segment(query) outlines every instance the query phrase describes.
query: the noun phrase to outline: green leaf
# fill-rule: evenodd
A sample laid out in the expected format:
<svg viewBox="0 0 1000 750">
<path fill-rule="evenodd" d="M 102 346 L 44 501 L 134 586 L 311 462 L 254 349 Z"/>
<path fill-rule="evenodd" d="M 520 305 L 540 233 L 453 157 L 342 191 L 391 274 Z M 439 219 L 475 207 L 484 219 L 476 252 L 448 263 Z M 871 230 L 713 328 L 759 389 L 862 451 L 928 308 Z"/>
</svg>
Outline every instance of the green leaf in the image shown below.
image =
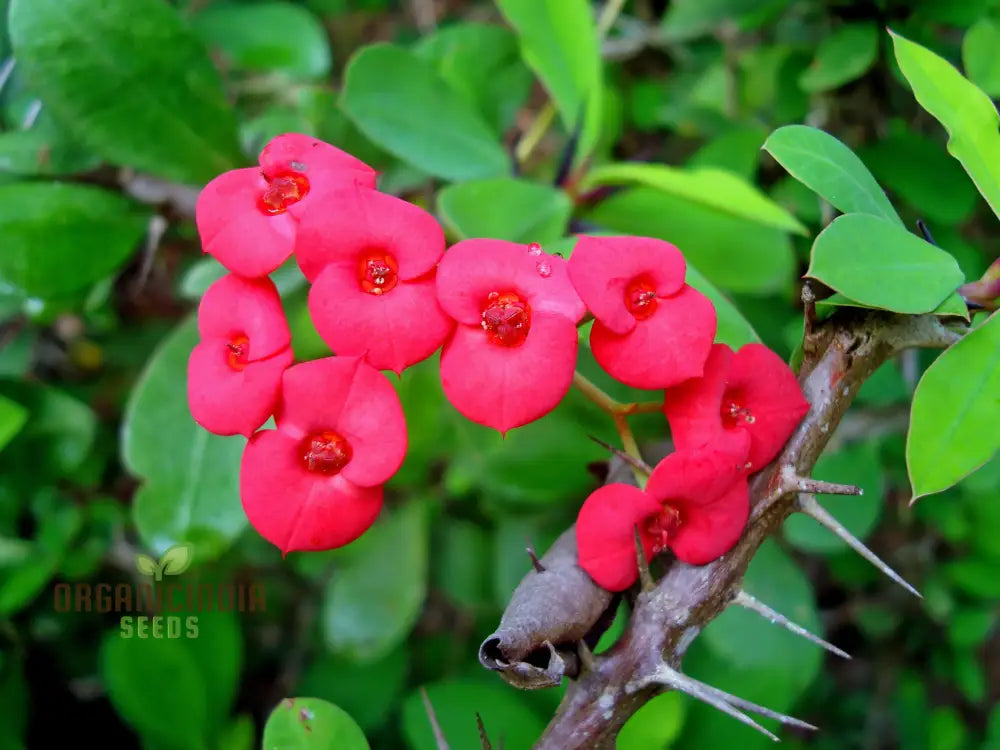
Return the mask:
<svg viewBox="0 0 1000 750">
<path fill-rule="evenodd" d="M 864 213 L 874 215 L 903 226 L 901 220 L 882 189 L 860 159 L 844 144 L 833 136 L 818 129 L 802 125 L 789 125 L 777 129 L 768 138 L 762 147 L 796 179 L 821 196 L 842 213 Z"/>
<path fill-rule="evenodd" d="M 374 142 L 401 159 L 430 174 L 449 180 L 467 180 L 495 176 L 509 171 L 509 160 L 496 135 L 466 100 L 455 91 L 424 61 L 412 53 L 397 46 L 382 43 L 364 47 L 351 58 L 345 73 L 345 82 L 340 101 L 341 107 L 363 133 Z"/>
<path fill-rule="evenodd" d="M 0 233 L 4 238 L 4 248 L 0 256 L 0 279 L 33 296 L 54 297 L 82 289 L 116 271 L 137 248 L 146 228 L 149 213 L 129 200 L 114 193 L 90 186 L 44 182 L 16 182 L 0 186 Z"/>
<path fill-rule="evenodd" d="M 143 543 L 150 548 L 161 552 L 180 542 L 194 542 L 207 559 L 221 552 L 246 527 L 247 521 L 240 502 L 238 487 L 240 462 L 245 441 L 241 436 L 223 437 L 210 434 L 194 422 L 188 409 L 187 392 L 187 360 L 198 339 L 195 318 L 190 316 L 161 343 L 134 387 L 126 407 L 122 431 L 122 460 L 131 473 L 144 480 L 133 500 L 133 518 Z"/>
<path fill-rule="evenodd" d="M 530 92 L 534 78 L 521 59 L 517 39 L 511 31 L 498 25 L 469 22 L 444 27 L 421 39 L 413 49 L 417 55 L 433 64 L 438 74 L 471 104 L 499 136 L 511 125 Z"/>
<path fill-rule="evenodd" d="M 11 40 L 19 66 L 44 103 L 85 143 L 110 162 L 148 171 L 168 179 L 199 184 L 244 162 L 237 143 L 235 115 L 225 100 L 218 77 L 204 48 L 171 5 L 155 0 L 11 0 L 9 21 Z"/>
<path fill-rule="evenodd" d="M 153 576 L 157 573 L 158 565 L 154 559 L 144 554 L 137 554 L 136 559 L 136 566 L 139 573 L 149 576 Z"/>
<path fill-rule="evenodd" d="M 923 496 L 940 492 L 952 486 L 990 460 L 1000 447 L 1000 432 L 995 428 L 1000 422 L 1000 315 L 993 313 L 988 320 L 972 330 L 938 357 L 922 376 L 914 394 L 906 446 L 906 458 L 914 501 Z"/>
<path fill-rule="evenodd" d="M 1000 96 L 1000 59 L 995 52 L 1000 44 L 1000 21 L 992 18 L 981 18 L 967 30 L 962 42 L 962 52 L 963 64 L 968 78 L 988 95 L 995 98 Z"/>
<path fill-rule="evenodd" d="M 668 747 L 679 735 L 683 727 L 687 704 L 683 696 L 676 691 L 657 696 L 642 706 L 625 724 L 616 738 L 615 746 L 616 750 L 645 750 Z"/>
<path fill-rule="evenodd" d="M 405 639 L 419 616 L 427 591 L 429 540 L 429 516 L 425 503 L 411 500 L 393 513 L 380 517 L 369 531 L 343 551 L 342 563 L 331 578 L 323 596 L 322 624 L 326 645 L 336 654 L 361 662 L 378 660 Z"/>
<path fill-rule="evenodd" d="M 760 338 L 752 326 L 731 301 L 727 298 L 698 271 L 688 262 L 686 276 L 686 283 L 708 297 L 712 302 L 715 308 L 717 321 L 715 343 L 725 343 L 735 350 L 741 348 L 745 343 L 760 342 Z"/>
<path fill-rule="evenodd" d="M 810 265 L 806 274 L 850 298 L 877 308 L 914 314 L 934 311 L 963 282 L 963 274 L 951 255 L 898 226 L 869 214 L 846 214 L 835 219 L 816 239 L 813 245 Z"/>
<path fill-rule="evenodd" d="M 812 92 L 826 91 L 837 88 L 860 77 L 870 68 L 877 58 L 879 29 L 871 23 L 855 23 L 843 25 L 821 41 L 812 64 L 799 76 L 799 84 L 805 91 Z"/>
<path fill-rule="evenodd" d="M 287 2 L 267 2 L 251 4 L 232 2 L 210 4 L 192 18 L 192 28 L 213 51 L 219 52 L 227 64 L 244 70 L 306 78 L 318 78 L 329 74 L 331 62 L 329 44 L 324 27 L 316 17 L 304 7 Z"/>
<path fill-rule="evenodd" d="M 23 406 L 8 398 L 0 395 L 0 451 L 19 433 L 24 426 L 28 418 L 28 412 Z"/>
<path fill-rule="evenodd" d="M 124 629 L 109 632 L 104 639 L 99 654 L 100 676 L 115 711 L 148 743 L 173 750 L 202 750 L 206 747 L 209 729 L 205 703 L 206 691 L 197 663 L 181 640 L 164 638 L 140 638 L 134 626 L 127 638 Z"/>
<path fill-rule="evenodd" d="M 663 34 L 672 41 L 679 41 L 707 33 L 725 23 L 732 23 L 739 29 L 747 29 L 757 25 L 771 14 L 776 13 L 789 4 L 790 0 L 701 0 L 678 0 L 672 2 L 663 17 Z"/>
<path fill-rule="evenodd" d="M 885 482 L 876 443 L 869 440 L 850 445 L 834 453 L 822 456 L 814 468 L 813 477 L 823 480 L 854 485 L 863 488 L 863 496 L 824 496 L 821 501 L 824 507 L 858 538 L 864 540 L 875 527 L 882 512 Z M 838 537 L 812 519 L 802 514 L 792 514 L 784 523 L 784 537 L 794 546 L 806 552 L 830 554 L 846 550 L 846 544 Z"/>
<path fill-rule="evenodd" d="M 882 309 L 873 305 L 867 305 L 851 299 L 840 293 L 836 293 L 816 303 L 818 316 L 821 320 L 827 317 L 838 307 L 850 307 L 870 309 Z M 970 319 L 967 302 L 956 292 L 949 296 L 931 312 L 942 317 L 960 317 L 967 321 Z"/>
<path fill-rule="evenodd" d="M 741 219 L 765 226 L 803 235 L 807 234 L 806 228 L 793 216 L 749 182 L 726 170 L 709 167 L 683 169 L 657 164 L 635 163 L 620 163 L 600 166 L 590 170 L 584 182 L 584 190 L 600 185 L 643 185 Z"/>
<path fill-rule="evenodd" d="M 900 69 L 910 85 L 919 104 L 941 123 L 949 135 L 948 150 L 963 166 L 995 213 L 1000 217 L 1000 117 L 991 99 L 966 78 L 950 63 L 933 52 L 890 31 Z"/>
<path fill-rule="evenodd" d="M 530 708 L 523 696 L 495 679 L 489 682 L 469 678 L 449 680 L 426 685 L 426 691 L 444 734 L 452 748 L 478 748 L 480 744 L 475 717 L 478 711 L 494 748 L 509 750 L 528 750 L 542 733 L 545 724 Z M 437 750 L 438 745 L 435 740 L 421 695 L 415 690 L 403 702 L 402 719 L 403 734 L 410 750 Z"/>
<path fill-rule="evenodd" d="M 561 237 L 565 232 L 572 210 L 571 201 L 565 193 L 550 186 L 511 178 L 498 178 L 455 184 L 447 187 L 438 194 L 438 207 L 444 224 L 461 239 L 476 237 L 487 237 L 525 243 L 536 242 L 544 244 Z"/>
<path fill-rule="evenodd" d="M 791 282 L 794 270 L 794 257 L 789 237 L 785 232 L 767 227 L 646 187 L 627 189 L 604 200 L 587 215 L 587 219 L 607 230 L 663 239 L 679 247 L 689 261 L 712 283 L 728 291 L 758 293 L 783 289 Z"/>
<path fill-rule="evenodd" d="M 336 705 L 317 698 L 285 698 L 269 715 L 264 731 L 262 750 L 369 750 L 369 745 L 362 731 L 350 716 Z"/>
<path fill-rule="evenodd" d="M 565 129 L 571 133 L 583 125 L 576 155 L 579 159 L 589 154 L 600 136 L 603 86 L 601 61 L 596 28 L 590 4 L 584 0 L 495 0 L 507 21 L 518 31 L 523 58 L 540 79 L 557 107 Z"/>
<path fill-rule="evenodd" d="M 162 571 L 164 575 L 178 575 L 184 572 L 190 567 L 192 559 L 192 546 L 189 544 L 181 544 L 173 546 L 166 551 L 160 560 L 159 565 L 162 566 Z"/>
</svg>

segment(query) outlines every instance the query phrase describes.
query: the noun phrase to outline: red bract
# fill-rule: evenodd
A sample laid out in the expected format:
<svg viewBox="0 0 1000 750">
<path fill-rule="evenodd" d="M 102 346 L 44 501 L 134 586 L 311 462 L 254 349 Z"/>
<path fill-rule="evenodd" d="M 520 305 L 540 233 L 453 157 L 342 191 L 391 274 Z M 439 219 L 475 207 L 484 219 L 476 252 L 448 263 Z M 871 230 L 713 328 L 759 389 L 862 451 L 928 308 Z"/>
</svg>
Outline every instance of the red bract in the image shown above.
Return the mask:
<svg viewBox="0 0 1000 750">
<path fill-rule="evenodd" d="M 377 173 L 361 161 L 329 144 L 304 135 L 292 133 L 278 136 L 270 141 L 259 156 L 259 167 L 231 170 L 216 177 L 201 191 L 196 206 L 196 221 L 204 252 L 211 254 L 231 272 L 250 278 L 265 276 L 275 269 L 291 255 L 295 241 L 297 222 L 316 194 L 334 186 L 355 184 L 374 189 Z"/>
<path fill-rule="evenodd" d="M 669 547 L 680 561 L 696 565 L 704 564 L 726 553 L 740 538 L 749 514 L 749 493 L 744 467 L 749 441 L 745 434 L 722 436 L 710 446 L 670 454 L 655 467 L 644 491 L 627 484 L 605 485 L 590 495 L 581 508 L 576 524 L 579 565 L 601 586 L 612 591 L 621 591 L 633 584 L 638 575 L 634 530 L 637 525 L 647 560 Z"/>
<path fill-rule="evenodd" d="M 542 252 L 538 245 L 527 246 L 500 240 L 476 239 L 459 242 L 444 254 L 437 273 L 437 296 L 445 312 L 457 321 L 457 328 L 442 350 L 441 373 L 444 392 L 453 405 L 471 420 L 503 432 L 535 420 L 555 408 L 571 386 L 577 351 L 576 324 L 586 311 L 568 279 L 565 260 Z"/>
<path fill-rule="evenodd" d="M 283 375 L 280 406 L 276 416 L 276 429 L 256 432 L 246 446 L 241 465 L 240 488 L 243 507 L 252 526 L 285 554 L 291 551 L 332 549 L 348 544 L 369 528 L 382 508 L 382 485 L 399 469 L 407 449 L 406 427 L 399 398 L 387 378 L 358 357 L 328 357 L 290 367 Z"/>
<path fill-rule="evenodd" d="M 753 343 L 746 345 L 734 354 L 731 348 L 723 344 L 714 345 L 706 363 L 704 376 L 667 390 L 665 395 L 664 412 L 669 422 L 675 446 L 679 448 L 695 447 L 707 444 L 721 434 L 746 432 L 750 438 L 748 461 L 751 473 L 760 470 L 776 456 L 809 409 L 794 373 L 779 356 L 762 344 Z"/>
<path fill-rule="evenodd" d="M 249 280 L 228 274 L 212 284 L 202 298 L 198 313 L 198 327 L 201 340 L 189 357 L 187 386 L 190 411 L 196 422 L 209 431 L 221 435 L 243 434 L 248 437 L 266 421 L 274 410 L 282 374 L 292 361 L 289 330 L 275 285 L 268 279 Z"/>
<path fill-rule="evenodd" d="M 686 264 L 679 250 L 668 242 L 644 237 L 598 237 L 580 236 L 568 264 L 569 275 L 575 288 L 595 317 L 590 338 L 591 349 L 598 363 L 617 380 L 633 387 L 647 389 L 665 388 L 700 375 L 716 332 L 716 315 L 711 301 L 685 283 Z"/>
<path fill-rule="evenodd" d="M 389 195 L 355 187 L 324 193 L 316 210 L 307 211 L 299 226 L 295 256 L 306 277 L 313 283 L 309 296 L 309 309 L 317 331 L 334 352 L 343 355 L 363 355 L 375 368 L 399 371 L 430 356 L 443 343 L 454 324 L 437 303 L 433 272 L 446 247 L 442 229 L 431 215 L 412 204 Z"/>
</svg>

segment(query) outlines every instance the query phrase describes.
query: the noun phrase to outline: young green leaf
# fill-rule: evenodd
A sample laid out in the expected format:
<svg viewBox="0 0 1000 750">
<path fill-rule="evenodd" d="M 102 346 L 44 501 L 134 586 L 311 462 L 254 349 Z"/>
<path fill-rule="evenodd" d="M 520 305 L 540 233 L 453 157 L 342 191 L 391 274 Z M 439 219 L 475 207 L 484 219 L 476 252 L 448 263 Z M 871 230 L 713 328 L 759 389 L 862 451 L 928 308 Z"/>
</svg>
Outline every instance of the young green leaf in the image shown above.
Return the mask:
<svg viewBox="0 0 1000 750">
<path fill-rule="evenodd" d="M 443 80 L 429 64 L 409 51 L 393 45 L 381 43 L 364 47 L 348 62 L 340 105 L 359 129 L 376 144 L 423 171 L 448 180 L 465 180 L 497 176 L 509 171 L 509 160 L 496 135 L 470 103 Z"/>
<path fill-rule="evenodd" d="M 906 446 L 906 457 L 914 501 L 924 496 L 944 491 L 988 462 L 1000 447 L 1000 376 L 1000 314 L 994 312 L 988 319 L 939 356 L 922 376 L 914 394 Z"/>
<path fill-rule="evenodd" d="M 369 750 L 369 745 L 362 731 L 350 716 L 336 705 L 317 698 L 285 698 L 273 709 L 264 728 L 262 750 Z"/>
<path fill-rule="evenodd" d="M 136 566 L 139 573 L 148 576 L 155 576 L 160 572 L 157 562 L 150 556 L 143 554 L 137 554 L 136 559 Z"/>
<path fill-rule="evenodd" d="M 497 178 L 456 184 L 444 188 L 438 195 L 438 205 L 442 220 L 459 238 L 488 237 L 526 243 L 535 242 L 545 244 L 564 235 L 572 210 L 571 201 L 564 192 L 546 185 L 509 178 Z"/>
<path fill-rule="evenodd" d="M 900 69 L 910 85 L 919 104 L 940 122 L 949 134 L 948 150 L 963 166 L 995 213 L 1000 217 L 1000 116 L 990 98 L 960 73 L 951 63 L 924 47 L 890 31 Z"/>
<path fill-rule="evenodd" d="M 162 573 L 166 575 L 178 575 L 186 571 L 190 566 L 192 559 L 192 545 L 188 544 L 180 544 L 172 547 L 166 551 L 160 560 L 160 565 L 162 569 Z"/>
<path fill-rule="evenodd" d="M 813 245 L 807 276 L 818 280 L 849 298 L 871 307 L 912 314 L 932 312 L 963 282 L 963 275 L 957 263 L 951 255 L 896 225 L 869 214 L 848 214 L 839 217 L 818 235 Z"/>
<path fill-rule="evenodd" d="M 813 63 L 799 76 L 799 84 L 807 92 L 819 92 L 834 89 L 858 78 L 864 74 L 876 60 L 878 47 L 878 28 L 872 23 L 856 23 L 842 26 L 822 40 L 818 48 Z"/>
<path fill-rule="evenodd" d="M 708 167 L 692 169 L 681 169 L 659 164 L 635 163 L 601 165 L 589 171 L 582 187 L 583 191 L 599 185 L 644 185 L 655 189 L 757 224 L 803 235 L 807 234 L 806 228 L 793 216 L 747 181 L 725 170 Z"/>
<path fill-rule="evenodd" d="M 174 6 L 159 0 L 11 0 L 9 15 L 10 36 L 19 68 L 50 110 L 85 143 L 110 162 L 148 171 L 168 179 L 198 184 L 245 162 L 238 144 L 235 114 L 226 100 L 217 74 L 201 41 L 189 30 Z"/>
<path fill-rule="evenodd" d="M 796 179 L 821 196 L 842 213 L 864 213 L 873 215 L 902 226 L 901 220 L 882 189 L 860 159 L 843 143 L 828 133 L 805 125 L 788 125 L 775 130 L 762 147 Z"/>
</svg>

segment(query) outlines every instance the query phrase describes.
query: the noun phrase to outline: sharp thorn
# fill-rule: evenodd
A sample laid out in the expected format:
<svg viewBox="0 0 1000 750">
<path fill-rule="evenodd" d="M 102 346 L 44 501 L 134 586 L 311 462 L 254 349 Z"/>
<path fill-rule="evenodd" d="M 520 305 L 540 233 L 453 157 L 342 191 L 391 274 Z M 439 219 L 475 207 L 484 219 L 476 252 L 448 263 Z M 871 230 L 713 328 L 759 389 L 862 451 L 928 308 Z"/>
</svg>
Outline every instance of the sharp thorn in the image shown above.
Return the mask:
<svg viewBox="0 0 1000 750">
<path fill-rule="evenodd" d="M 539 559 L 530 541 L 526 540 L 527 542 L 526 551 L 532 563 L 534 570 L 539 573 L 545 572 L 546 569 Z"/>
<path fill-rule="evenodd" d="M 480 714 L 476 712 L 476 718 L 480 741 L 482 750 L 492 750 L 492 745 L 486 732 L 485 727 Z"/>
<path fill-rule="evenodd" d="M 779 625 L 800 636 L 845 659 L 852 659 L 848 653 L 812 633 L 771 608 L 744 591 L 740 590 L 733 601 L 738 605 L 755 612 L 774 624 Z"/>
<path fill-rule="evenodd" d="M 790 466 L 783 474 L 782 479 L 783 490 L 791 492 L 805 492 L 817 494 L 844 495 L 859 496 L 863 495 L 863 489 L 853 485 L 841 484 L 805 477 L 799 477 Z"/>
<path fill-rule="evenodd" d="M 450 750 L 449 746 L 436 716 L 434 709 L 424 686 L 420 686 L 420 691 L 424 705 L 433 733 L 437 750 Z"/>
<path fill-rule="evenodd" d="M 586 671 L 593 671 L 595 666 L 595 658 L 591 649 L 583 639 L 577 642 L 577 650 L 581 665 Z"/>
<path fill-rule="evenodd" d="M 844 527 L 841 523 L 820 505 L 813 495 L 803 494 L 798 497 L 799 509 L 830 530 L 840 538 L 859 554 L 890 578 L 911 593 L 919 598 L 923 598 L 921 594 Z"/>
<path fill-rule="evenodd" d="M 634 527 L 634 537 L 639 578 L 641 583 L 642 591 L 647 592 L 652 591 L 655 587 L 655 583 L 650 572 L 648 562 L 646 558 L 638 526 Z"/>
<path fill-rule="evenodd" d="M 607 450 L 630 466 L 642 472 L 648 476 L 652 473 L 652 468 L 646 463 L 602 440 L 592 435 L 587 435 L 591 440 Z"/>
</svg>

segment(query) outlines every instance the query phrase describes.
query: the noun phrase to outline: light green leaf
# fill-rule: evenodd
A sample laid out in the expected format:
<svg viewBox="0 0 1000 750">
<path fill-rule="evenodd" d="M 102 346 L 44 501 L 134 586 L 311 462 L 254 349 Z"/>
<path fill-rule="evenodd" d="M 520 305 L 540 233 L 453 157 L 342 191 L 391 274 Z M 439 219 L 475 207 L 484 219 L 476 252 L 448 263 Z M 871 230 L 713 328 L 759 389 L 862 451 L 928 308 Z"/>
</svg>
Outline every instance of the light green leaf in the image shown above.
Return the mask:
<svg viewBox="0 0 1000 750">
<path fill-rule="evenodd" d="M 382 43 L 364 47 L 351 58 L 346 70 L 340 106 L 362 132 L 375 143 L 403 160 L 428 173 L 449 180 L 467 180 L 495 176 L 509 171 L 509 160 L 496 135 L 473 107 L 438 75 L 429 64 L 412 53 L 397 46 Z"/>
<path fill-rule="evenodd" d="M 507 21 L 516 29 L 520 39 L 522 54 L 528 66 L 534 70 L 549 93 L 559 112 L 564 126 L 569 133 L 583 125 L 577 155 L 578 160 L 589 154 L 600 135 L 603 86 L 601 61 L 596 28 L 590 4 L 584 0 L 495 0 Z"/>
<path fill-rule="evenodd" d="M 536 242 L 544 244 L 561 237 L 565 232 L 572 210 L 571 201 L 565 193 L 547 185 L 509 178 L 498 178 L 450 185 L 438 194 L 438 207 L 444 224 L 460 238 L 487 237 L 525 243 Z"/>
<path fill-rule="evenodd" d="M 336 705 L 317 698 L 285 698 L 271 712 L 264 729 L 262 750 L 369 750 L 369 745 L 362 731 L 350 716 Z"/>
<path fill-rule="evenodd" d="M 10 399 L 0 395 L 0 451 L 20 432 L 28 418 L 28 411 L 18 403 Z"/>
<path fill-rule="evenodd" d="M 228 64 L 247 70 L 305 78 L 317 78 L 327 75 L 330 70 L 331 58 L 327 34 L 320 20 L 305 8 L 288 2 L 266 2 L 251 4 L 232 2 L 215 2 L 205 8 L 192 17 L 192 28 L 212 49 L 218 51 Z"/>
<path fill-rule="evenodd" d="M 158 566 L 155 560 L 150 556 L 143 554 L 137 554 L 136 559 L 136 566 L 139 573 L 149 576 L 153 576 L 157 573 Z"/>
<path fill-rule="evenodd" d="M 810 266 L 805 275 L 818 280 L 849 298 L 877 308 L 914 314 L 934 311 L 963 282 L 963 274 L 951 255 L 894 224 L 869 214 L 846 214 L 835 219 L 816 239 L 813 245 Z"/>
<path fill-rule="evenodd" d="M 838 307 L 852 307 L 870 309 L 882 309 L 876 306 L 864 304 L 851 299 L 840 293 L 836 293 L 824 299 L 816 302 L 817 315 L 821 319 L 827 318 Z M 943 317 L 960 317 L 969 322 L 970 318 L 967 302 L 956 292 L 949 295 L 940 305 L 931 312 Z"/>
<path fill-rule="evenodd" d="M 1000 58 L 997 54 L 997 50 L 1000 45 L 1000 21 L 993 18 L 981 18 L 967 30 L 962 43 L 962 52 L 963 64 L 968 78 L 988 95 L 995 98 L 1000 96 Z"/>
<path fill-rule="evenodd" d="M 828 133 L 805 125 L 788 125 L 775 130 L 768 138 L 763 147 L 796 179 L 817 193 L 842 213 L 865 213 L 877 216 L 902 226 L 901 220 L 882 189 L 860 159 L 844 144 Z"/>
<path fill-rule="evenodd" d="M 194 422 L 189 411 L 187 397 L 187 360 L 198 339 L 195 318 L 189 317 L 168 336 L 156 351 L 133 389 L 126 407 L 122 431 L 122 459 L 129 471 L 144 480 L 133 500 L 133 517 L 143 543 L 151 549 L 162 551 L 181 542 L 194 542 L 207 559 L 221 553 L 247 525 L 240 501 L 238 487 L 240 462 L 245 441 L 241 436 L 223 437 L 210 434 Z"/>
<path fill-rule="evenodd" d="M 1000 217 L 1000 115 L 991 99 L 966 78 L 950 63 L 933 52 L 890 31 L 900 69 L 910 85 L 919 104 L 941 123 L 949 134 L 948 150 L 963 166 L 995 213 Z"/>
<path fill-rule="evenodd" d="M 192 545 L 188 544 L 182 544 L 173 546 L 166 551 L 160 560 L 163 575 L 179 575 L 184 572 L 190 567 L 192 559 Z"/>
<path fill-rule="evenodd" d="M 330 580 L 323 597 L 322 627 L 327 646 L 335 653 L 359 662 L 379 659 L 406 638 L 420 613 L 427 591 L 429 536 L 428 508 L 425 503 L 411 500 L 393 513 L 380 517 L 372 528 L 343 551 L 342 563 Z"/>
<path fill-rule="evenodd" d="M 749 182 L 728 171 L 709 167 L 683 169 L 657 164 L 635 163 L 619 163 L 600 166 L 589 171 L 583 185 L 584 190 L 600 185 L 643 185 L 718 211 L 765 226 L 805 235 L 808 231 L 799 221 Z"/>
<path fill-rule="evenodd" d="M 616 738 L 615 750 L 650 750 L 650 748 L 667 748 L 678 737 L 683 727 L 687 704 L 681 693 L 675 691 L 657 696 L 641 707 L 625 724 Z"/>
<path fill-rule="evenodd" d="M 993 313 L 988 319 L 939 356 L 923 374 L 914 394 L 906 446 L 907 465 L 913 493 L 913 500 L 948 489 L 991 459 L 1000 447 L 1000 364 L 1000 315 Z"/>
<path fill-rule="evenodd" d="M 799 76 L 799 84 L 807 92 L 820 92 L 837 88 L 863 75 L 876 60 L 878 47 L 878 30 L 875 25 L 868 23 L 856 23 L 843 25 L 821 41 L 812 64 Z"/>
<path fill-rule="evenodd" d="M 725 343 L 735 350 L 741 348 L 745 343 L 760 342 L 760 338 L 752 326 L 729 299 L 727 298 L 696 269 L 689 262 L 687 266 L 686 283 L 708 297 L 715 307 L 717 322 L 716 343 Z"/>
<path fill-rule="evenodd" d="M 203 46 L 171 5 L 155 0 L 11 0 L 9 20 L 11 40 L 19 67 L 44 102 L 81 140 L 110 162 L 148 171 L 171 180 L 200 184 L 244 162 L 238 146 L 235 115 L 222 93 L 220 81 Z"/>
<path fill-rule="evenodd" d="M 91 186 L 45 182 L 15 182 L 0 186 L 0 233 L 3 237 L 3 250 L 0 254 L 0 279 L 33 296 L 54 297 L 80 290 L 111 274 L 122 265 L 137 248 L 146 228 L 149 213 L 120 195 Z"/>
</svg>

